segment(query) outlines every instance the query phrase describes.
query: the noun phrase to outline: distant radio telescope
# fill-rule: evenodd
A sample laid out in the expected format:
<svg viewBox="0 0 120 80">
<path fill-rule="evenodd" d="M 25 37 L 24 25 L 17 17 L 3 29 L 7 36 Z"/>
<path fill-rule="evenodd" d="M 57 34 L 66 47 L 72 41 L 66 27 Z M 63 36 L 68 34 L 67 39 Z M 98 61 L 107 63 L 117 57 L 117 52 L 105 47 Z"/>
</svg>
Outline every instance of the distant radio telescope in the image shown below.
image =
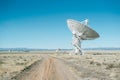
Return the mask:
<svg viewBox="0 0 120 80">
<path fill-rule="evenodd" d="M 81 22 L 71 19 L 68 19 L 67 22 L 68 27 L 72 33 L 73 34 L 73 38 L 72 45 L 73 45 L 75 49 L 74 50 L 74 54 L 79 54 L 83 55 L 84 54 L 81 48 L 81 41 L 84 40 L 90 40 L 95 39 L 99 37 L 99 34 L 88 26 L 88 19 L 85 20 Z"/>
</svg>

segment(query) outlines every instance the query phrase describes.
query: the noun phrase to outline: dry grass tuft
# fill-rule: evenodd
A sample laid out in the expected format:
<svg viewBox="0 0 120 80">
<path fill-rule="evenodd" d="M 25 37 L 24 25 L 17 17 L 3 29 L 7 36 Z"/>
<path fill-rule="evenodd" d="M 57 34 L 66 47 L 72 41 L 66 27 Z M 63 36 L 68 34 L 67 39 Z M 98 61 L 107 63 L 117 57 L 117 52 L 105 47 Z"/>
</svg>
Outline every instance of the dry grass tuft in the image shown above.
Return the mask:
<svg viewBox="0 0 120 80">
<path fill-rule="evenodd" d="M 106 68 L 107 69 L 118 68 L 120 68 L 120 64 L 116 64 L 113 63 L 109 64 L 108 64 Z"/>
</svg>

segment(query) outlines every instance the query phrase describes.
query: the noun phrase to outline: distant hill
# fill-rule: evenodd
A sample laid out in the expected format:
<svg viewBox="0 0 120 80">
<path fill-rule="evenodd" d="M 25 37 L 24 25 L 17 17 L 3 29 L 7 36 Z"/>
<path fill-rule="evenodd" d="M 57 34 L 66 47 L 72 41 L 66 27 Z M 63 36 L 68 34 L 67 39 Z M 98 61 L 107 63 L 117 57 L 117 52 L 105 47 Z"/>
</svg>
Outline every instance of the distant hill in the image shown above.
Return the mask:
<svg viewBox="0 0 120 80">
<path fill-rule="evenodd" d="M 83 50 L 120 50 L 120 48 L 86 48 Z"/>
<path fill-rule="evenodd" d="M 33 51 L 55 51 L 57 49 L 40 49 L 26 48 L 0 48 L 0 51 L 22 51 L 26 52 Z M 120 48 L 84 48 L 84 50 L 120 50 Z M 64 51 L 71 50 L 73 49 L 71 49 L 60 49 Z"/>
</svg>

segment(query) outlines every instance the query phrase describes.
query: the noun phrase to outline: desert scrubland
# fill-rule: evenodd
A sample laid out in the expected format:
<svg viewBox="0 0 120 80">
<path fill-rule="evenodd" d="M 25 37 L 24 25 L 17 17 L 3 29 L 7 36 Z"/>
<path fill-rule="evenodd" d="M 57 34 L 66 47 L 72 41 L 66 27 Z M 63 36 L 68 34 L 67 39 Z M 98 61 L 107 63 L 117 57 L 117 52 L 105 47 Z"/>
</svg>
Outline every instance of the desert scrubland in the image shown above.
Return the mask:
<svg viewBox="0 0 120 80">
<path fill-rule="evenodd" d="M 84 53 L 86 54 L 82 56 L 80 55 L 69 55 L 68 52 L 59 52 L 57 53 L 53 51 L 53 52 L 13 52 L 0 52 L 0 80 L 120 80 L 120 51 L 118 50 L 86 50 Z"/>
</svg>

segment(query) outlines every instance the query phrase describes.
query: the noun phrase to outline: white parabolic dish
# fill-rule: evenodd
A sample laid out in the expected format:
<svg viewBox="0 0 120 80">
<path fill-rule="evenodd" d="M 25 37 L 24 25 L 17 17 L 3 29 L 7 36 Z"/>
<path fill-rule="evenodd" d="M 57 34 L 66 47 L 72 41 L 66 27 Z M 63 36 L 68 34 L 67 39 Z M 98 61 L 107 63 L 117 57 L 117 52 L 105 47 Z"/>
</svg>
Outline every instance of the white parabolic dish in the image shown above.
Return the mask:
<svg viewBox="0 0 120 80">
<path fill-rule="evenodd" d="M 99 34 L 88 26 L 89 25 L 86 25 L 78 21 L 72 19 L 68 19 L 67 22 L 69 28 L 73 34 L 77 34 L 82 33 L 81 39 L 83 40 L 87 40 L 94 39 L 99 37 Z"/>
</svg>

